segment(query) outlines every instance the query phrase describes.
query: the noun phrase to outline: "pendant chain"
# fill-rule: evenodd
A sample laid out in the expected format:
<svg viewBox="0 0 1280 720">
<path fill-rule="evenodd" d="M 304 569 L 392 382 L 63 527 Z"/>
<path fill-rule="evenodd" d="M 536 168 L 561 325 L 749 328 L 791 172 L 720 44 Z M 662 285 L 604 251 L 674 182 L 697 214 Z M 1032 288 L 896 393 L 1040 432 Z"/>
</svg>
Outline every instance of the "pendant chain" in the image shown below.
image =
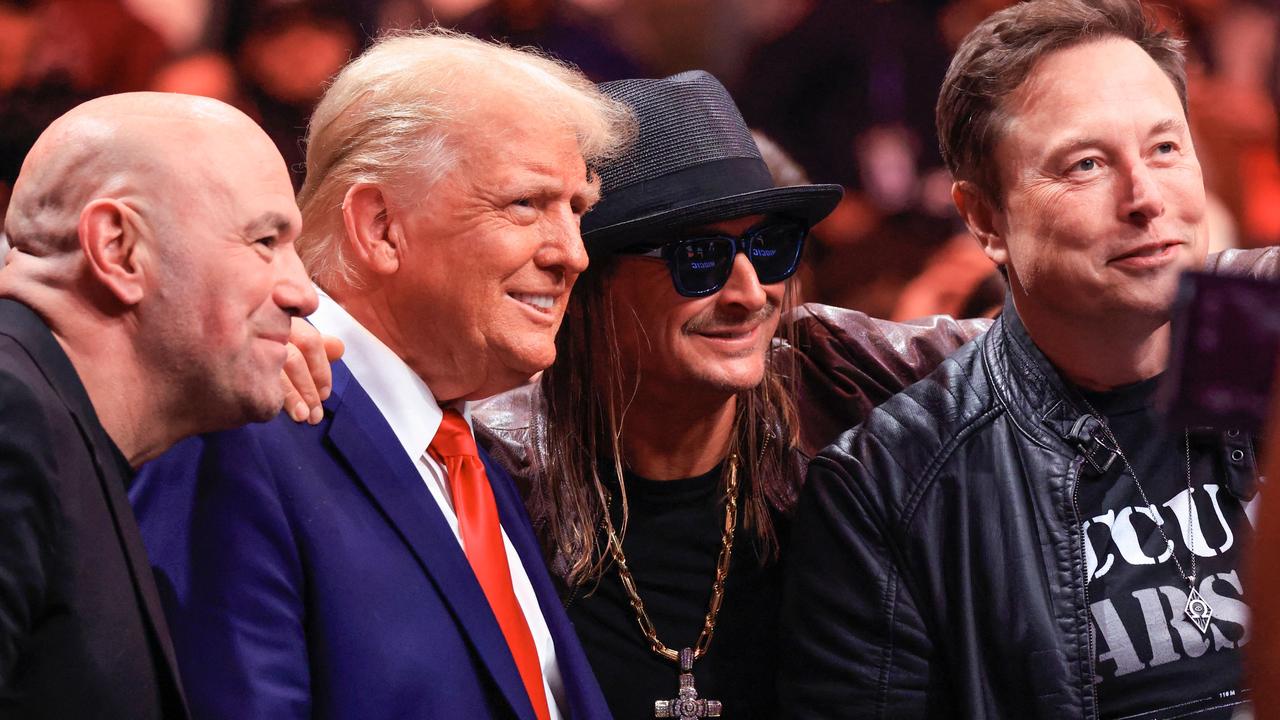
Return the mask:
<svg viewBox="0 0 1280 720">
<path fill-rule="evenodd" d="M 1187 510 L 1188 546 L 1190 553 L 1190 574 L 1188 574 L 1177 557 L 1176 547 L 1165 531 L 1162 522 L 1157 522 L 1156 527 L 1169 547 L 1171 556 L 1181 577 L 1185 579 L 1193 589 L 1198 575 L 1195 547 L 1195 526 L 1193 512 L 1193 493 L 1190 462 L 1189 430 L 1184 429 L 1185 470 L 1188 506 Z M 1097 419 L 1134 482 L 1146 507 L 1154 507 L 1147 495 L 1137 475 L 1110 427 L 1101 414 L 1086 400 L 1085 403 Z"/>
<path fill-rule="evenodd" d="M 726 483 L 725 516 L 719 556 L 708 609 L 700 635 L 694 648 L 692 660 L 697 660 L 704 655 L 711 641 L 722 602 L 726 580 L 729 570 L 736 524 L 738 493 L 738 459 L 735 453 L 728 457 L 728 475 Z M 618 567 L 619 575 L 639 625 L 651 648 L 654 652 L 674 662 L 681 662 L 680 654 L 663 644 L 658 637 L 656 628 L 647 613 L 624 555 L 621 542 L 612 523 L 608 506 L 605 507 L 604 523 L 608 538 L 609 551 Z"/>
</svg>

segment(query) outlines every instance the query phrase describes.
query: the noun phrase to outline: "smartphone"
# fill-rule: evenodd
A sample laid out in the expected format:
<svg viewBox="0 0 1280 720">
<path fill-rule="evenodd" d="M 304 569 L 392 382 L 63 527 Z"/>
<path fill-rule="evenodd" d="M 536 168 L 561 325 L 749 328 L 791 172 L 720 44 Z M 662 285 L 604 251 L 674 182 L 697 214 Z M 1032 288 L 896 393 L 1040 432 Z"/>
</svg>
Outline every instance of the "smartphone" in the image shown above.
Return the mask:
<svg viewBox="0 0 1280 720">
<path fill-rule="evenodd" d="M 1182 277 L 1174 308 L 1170 362 L 1157 399 L 1171 427 L 1206 426 L 1261 433 L 1270 411 L 1277 356 L 1280 351 L 1280 282 L 1191 271 Z"/>
</svg>

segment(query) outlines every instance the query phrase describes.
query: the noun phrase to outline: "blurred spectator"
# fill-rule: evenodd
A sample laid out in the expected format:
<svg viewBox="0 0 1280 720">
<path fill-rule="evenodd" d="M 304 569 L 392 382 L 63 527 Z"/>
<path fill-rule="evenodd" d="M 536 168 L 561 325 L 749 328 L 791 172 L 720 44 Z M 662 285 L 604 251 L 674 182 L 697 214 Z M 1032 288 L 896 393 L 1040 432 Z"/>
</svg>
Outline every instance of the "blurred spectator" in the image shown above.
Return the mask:
<svg viewBox="0 0 1280 720">
<path fill-rule="evenodd" d="M 872 316 L 887 318 L 893 314 L 903 288 L 925 268 L 929 259 L 954 233 L 953 221 L 912 211 L 882 217 L 864 235 L 849 242 L 830 242 L 831 234 L 826 234 L 805 251 L 815 271 L 805 299 L 860 310 Z"/>
<path fill-rule="evenodd" d="M 11 0 L 0 1 L 0 94 L 10 91 L 17 85 L 21 78 L 31 42 L 35 33 L 36 23 L 30 2 L 15 2 Z"/>
<path fill-rule="evenodd" d="M 129 12 L 119 0 L 0 0 L 0 199 L 5 201 L 0 210 L 7 208 L 8 191 L 16 177 L 22 161 L 38 134 L 54 119 L 78 103 L 97 95 L 143 88 L 164 59 L 167 49 L 158 35 Z"/>
<path fill-rule="evenodd" d="M 748 121 L 793 150 L 797 160 L 822 182 L 839 182 L 854 190 L 863 187 L 864 172 L 855 151 L 859 142 L 897 154 L 903 151 L 928 166 L 939 164 L 933 125 L 933 107 L 949 56 L 936 32 L 933 11 L 924 0 L 816 0 L 807 6 L 808 12 L 791 31 L 755 50 L 734 94 Z M 893 128 L 888 135 L 863 139 L 864 133 L 879 127 Z"/>
<path fill-rule="evenodd" d="M 30 87 L 53 85 L 63 85 L 75 92 L 93 95 L 124 92 L 144 87 L 167 56 L 168 49 L 159 35 L 136 17 L 118 0 L 38 0 L 34 4 L 35 33 L 30 41 L 19 85 Z"/>
<path fill-rule="evenodd" d="M 1170 21 L 1178 24 L 1189 39 L 1193 52 L 1189 70 L 1189 95 L 1191 120 L 1208 190 L 1219 198 L 1237 222 L 1241 245 L 1249 247 L 1280 242 L 1280 165 L 1277 161 L 1277 115 L 1273 92 L 1278 63 L 1277 40 L 1280 35 L 1280 15 L 1274 2 L 1211 0 L 1182 0 Z"/>
<path fill-rule="evenodd" d="M 613 41 L 602 23 L 574 6 L 558 0 L 494 0 L 464 18 L 455 26 L 459 30 L 482 38 L 498 40 L 517 47 L 535 46 L 560 59 L 574 64 L 596 82 L 642 76 L 646 74 Z"/>
<path fill-rule="evenodd" d="M 752 136 L 776 186 L 808 185 L 812 182 L 802 167 L 772 139 L 758 130 L 752 130 Z M 818 227 L 812 228 L 807 242 L 808 252 L 802 256 L 800 265 L 794 277 L 793 285 L 796 298 L 806 299 L 810 293 L 806 290 L 812 283 L 815 270 L 811 257 L 821 234 L 822 222 Z"/>
<path fill-rule="evenodd" d="M 183 93 L 208 97 L 220 100 L 236 107 L 252 116 L 256 114 L 243 94 L 235 67 L 225 55 L 211 51 L 203 51 L 173 60 L 158 71 L 150 87 L 154 91 Z"/>
<path fill-rule="evenodd" d="M 274 4 L 251 14 L 245 25 L 245 34 L 235 51 L 235 62 L 244 83 L 244 94 L 255 111 L 251 113 L 277 145 L 289 166 L 296 188 L 301 186 L 305 153 L 301 143 L 309 117 L 328 80 L 358 51 L 360 40 L 344 15 L 325 4 L 300 2 L 291 4 Z"/>
<path fill-rule="evenodd" d="M 955 317 L 993 317 L 1004 303 L 1004 286 L 1002 277 L 974 239 L 966 232 L 953 236 L 935 252 L 928 256 L 921 271 L 903 287 L 896 304 L 889 318 L 898 321 L 909 320 L 936 314 L 946 314 Z"/>
<path fill-rule="evenodd" d="M 752 136 L 766 164 L 776 186 L 790 186 L 811 184 L 808 175 L 800 165 L 770 137 L 760 131 L 752 130 Z"/>
<path fill-rule="evenodd" d="M 160 36 L 171 53 L 184 54 L 191 52 L 208 39 L 206 31 L 210 18 L 211 0 L 123 0 L 125 7 L 136 17 L 151 28 Z"/>
</svg>

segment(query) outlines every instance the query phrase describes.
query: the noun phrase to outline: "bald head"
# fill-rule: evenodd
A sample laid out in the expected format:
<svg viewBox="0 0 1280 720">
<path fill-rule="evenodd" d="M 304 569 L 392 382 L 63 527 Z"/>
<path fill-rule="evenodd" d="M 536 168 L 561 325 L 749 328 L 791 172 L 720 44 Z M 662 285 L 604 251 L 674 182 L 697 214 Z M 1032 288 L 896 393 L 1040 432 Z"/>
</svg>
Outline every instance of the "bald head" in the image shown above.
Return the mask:
<svg viewBox="0 0 1280 720">
<path fill-rule="evenodd" d="M 41 134 L 25 160 L 10 201 L 4 229 L 11 245 L 22 253 L 43 257 L 76 251 L 78 219 L 83 208 L 97 197 L 124 200 L 138 213 L 166 224 L 171 221 L 170 205 L 182 203 L 175 193 L 207 187 L 208 175 L 228 153 L 257 155 L 286 174 L 282 159 L 262 130 L 243 113 L 221 102 L 205 98 L 167 93 L 129 93 L 102 97 L 83 103 L 56 120 Z"/>
<path fill-rule="evenodd" d="M 101 415 L 113 399 L 130 409 L 146 402 L 149 420 L 139 427 L 130 459 L 146 457 L 183 435 L 229 427 L 275 415 L 284 397 L 278 383 L 291 316 L 309 314 L 317 299 L 292 244 L 302 225 L 286 165 L 272 142 L 250 118 L 220 101 L 178 94 L 134 93 L 99 98 L 79 106 L 51 124 L 28 154 L 14 188 L 4 227 L 12 248 L 0 273 L 0 294 L 33 307 L 63 344 Z M 131 443 L 118 439 L 108 416 L 103 423 L 123 447 Z"/>
</svg>

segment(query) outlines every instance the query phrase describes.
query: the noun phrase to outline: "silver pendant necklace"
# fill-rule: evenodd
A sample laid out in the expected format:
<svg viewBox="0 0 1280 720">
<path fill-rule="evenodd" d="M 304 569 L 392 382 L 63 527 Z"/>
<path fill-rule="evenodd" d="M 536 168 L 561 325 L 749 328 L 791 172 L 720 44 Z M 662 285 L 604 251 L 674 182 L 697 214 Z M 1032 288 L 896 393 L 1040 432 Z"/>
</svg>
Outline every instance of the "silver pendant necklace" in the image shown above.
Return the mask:
<svg viewBox="0 0 1280 720">
<path fill-rule="evenodd" d="M 1196 589 L 1197 571 L 1197 557 L 1195 551 L 1195 529 L 1193 509 L 1193 490 L 1191 478 L 1189 431 L 1184 429 L 1185 470 L 1187 491 L 1187 515 L 1188 545 L 1190 553 L 1190 573 L 1187 573 L 1177 557 L 1176 547 L 1165 531 L 1163 519 L 1156 523 L 1156 527 L 1165 541 L 1180 577 L 1186 581 L 1189 589 L 1187 602 L 1184 608 L 1184 615 L 1204 634 L 1208 634 L 1213 612 L 1211 607 Z M 1085 400 L 1087 405 L 1113 445 L 1112 449 L 1118 454 L 1146 506 L 1155 510 L 1127 457 L 1103 416 Z"/>
</svg>

